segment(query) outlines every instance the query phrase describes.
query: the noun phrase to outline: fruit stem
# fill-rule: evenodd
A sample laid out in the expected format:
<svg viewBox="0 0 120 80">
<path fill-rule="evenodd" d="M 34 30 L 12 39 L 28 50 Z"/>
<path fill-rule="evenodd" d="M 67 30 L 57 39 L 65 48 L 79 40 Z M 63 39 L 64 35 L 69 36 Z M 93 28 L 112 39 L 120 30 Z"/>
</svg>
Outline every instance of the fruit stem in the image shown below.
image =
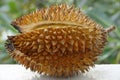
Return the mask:
<svg viewBox="0 0 120 80">
<path fill-rule="evenodd" d="M 115 26 L 111 26 L 111 27 L 106 29 L 107 34 L 108 33 L 114 30 L 115 28 Z"/>
</svg>

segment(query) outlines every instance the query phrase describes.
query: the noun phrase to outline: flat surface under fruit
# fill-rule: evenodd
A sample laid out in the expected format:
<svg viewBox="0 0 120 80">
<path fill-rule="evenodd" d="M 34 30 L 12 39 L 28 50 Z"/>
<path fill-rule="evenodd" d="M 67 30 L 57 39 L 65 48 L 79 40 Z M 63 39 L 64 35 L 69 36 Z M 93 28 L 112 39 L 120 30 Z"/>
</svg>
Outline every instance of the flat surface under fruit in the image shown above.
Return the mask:
<svg viewBox="0 0 120 80">
<path fill-rule="evenodd" d="M 29 68 L 27 71 L 23 66 L 19 65 L 11 65 L 7 64 L 5 65 L 0 65 L 0 80 L 120 80 L 120 65 L 103 65 L 105 64 L 99 65 L 95 65 L 95 67 L 90 69 L 90 71 L 83 74 L 81 73 L 80 72 L 77 77 L 77 75 L 71 77 L 65 78 L 56 78 L 43 75 L 40 75 L 36 73 L 30 71 Z"/>
</svg>

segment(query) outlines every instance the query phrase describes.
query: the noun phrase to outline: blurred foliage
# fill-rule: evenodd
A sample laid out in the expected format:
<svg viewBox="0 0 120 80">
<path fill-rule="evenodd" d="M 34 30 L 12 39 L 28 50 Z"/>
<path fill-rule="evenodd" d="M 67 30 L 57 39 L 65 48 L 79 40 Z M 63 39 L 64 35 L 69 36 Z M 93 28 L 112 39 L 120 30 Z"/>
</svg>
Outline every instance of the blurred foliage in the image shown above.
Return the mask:
<svg viewBox="0 0 120 80">
<path fill-rule="evenodd" d="M 23 16 L 21 15 L 29 13 L 31 12 L 35 10 L 35 9 L 39 9 L 43 7 L 49 7 L 51 5 L 65 3 L 71 5 L 73 5 L 77 7 L 82 8 L 80 9 L 94 20 L 106 28 L 112 25 L 114 25 L 116 26 L 116 30 L 115 31 L 110 33 L 110 37 L 108 37 L 108 42 L 105 48 L 103 53 L 99 58 L 99 60 L 95 63 L 120 63 L 120 0 L 0 0 L 0 63 L 16 63 L 8 54 L 5 49 L 4 45 L 5 41 L 6 40 L 8 35 L 11 35 L 19 33 L 10 25 L 10 23 L 11 21 L 18 17 Z"/>
</svg>

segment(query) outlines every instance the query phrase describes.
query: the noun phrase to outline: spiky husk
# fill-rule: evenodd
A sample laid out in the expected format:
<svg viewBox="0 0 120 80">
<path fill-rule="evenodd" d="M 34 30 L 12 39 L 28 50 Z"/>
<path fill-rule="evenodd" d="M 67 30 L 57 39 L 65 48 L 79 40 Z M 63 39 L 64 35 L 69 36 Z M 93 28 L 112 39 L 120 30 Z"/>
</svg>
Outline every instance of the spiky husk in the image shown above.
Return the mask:
<svg viewBox="0 0 120 80">
<path fill-rule="evenodd" d="M 102 52 L 104 47 L 107 40 L 107 31 L 110 31 L 110 29 L 106 31 L 101 26 L 97 24 L 93 21 L 89 19 L 86 15 L 82 14 L 80 10 L 73 8 L 75 7 L 70 7 L 64 4 L 63 5 L 57 6 L 53 6 L 49 8 L 45 9 L 42 9 L 32 13 L 19 18 L 12 22 L 12 25 L 18 29 L 22 33 L 18 35 L 14 36 L 9 36 L 6 45 L 5 45 L 11 56 L 17 61 L 21 64 L 23 64 L 26 68 L 30 68 L 32 71 L 36 71 L 40 73 L 44 73 L 51 76 L 55 76 L 59 77 L 64 76 L 66 77 L 71 76 L 75 73 L 88 71 L 90 66 L 94 66 L 94 62 L 96 61 L 98 55 Z"/>
<path fill-rule="evenodd" d="M 103 28 L 101 27 L 103 26 L 101 26 L 92 20 L 87 16 L 82 13 L 80 9 L 77 9 L 72 6 L 69 6 L 65 4 L 61 4 L 63 5 L 58 5 L 52 6 L 49 8 L 45 8 L 38 10 L 37 10 L 32 13 L 28 14 L 16 19 L 16 20 L 11 23 L 15 28 L 21 32 L 30 32 L 28 31 L 33 30 L 37 28 L 43 28 L 48 25 L 70 25 L 83 26 L 87 26 L 91 27 L 94 26 Z"/>
</svg>

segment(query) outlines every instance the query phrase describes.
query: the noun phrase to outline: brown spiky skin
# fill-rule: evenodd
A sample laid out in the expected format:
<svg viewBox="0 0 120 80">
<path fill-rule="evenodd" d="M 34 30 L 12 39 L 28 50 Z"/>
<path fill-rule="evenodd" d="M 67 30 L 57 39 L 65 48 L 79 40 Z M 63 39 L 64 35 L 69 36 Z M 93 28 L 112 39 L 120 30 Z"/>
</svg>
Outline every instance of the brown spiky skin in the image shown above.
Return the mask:
<svg viewBox="0 0 120 80">
<path fill-rule="evenodd" d="M 30 32 L 28 31 L 33 30 L 37 28 L 38 28 L 38 24 L 39 26 L 39 28 L 44 28 L 44 26 L 53 24 L 68 25 L 86 26 L 92 27 L 95 26 L 100 28 L 101 27 L 102 29 L 102 26 L 101 26 L 95 22 L 93 20 L 89 19 L 89 17 L 83 14 L 80 9 L 77 9 L 72 6 L 69 6 L 65 4 L 61 4 L 63 5 L 58 5 L 52 6 L 49 8 L 48 8 L 37 10 L 32 13 L 28 14 L 16 19 L 16 20 L 11 23 L 13 26 L 21 32 Z"/>
<path fill-rule="evenodd" d="M 36 71 L 40 73 L 45 73 L 46 75 L 55 76 L 59 77 L 64 76 L 66 77 L 71 76 L 75 73 L 88 71 L 90 66 L 94 66 L 94 62 L 96 61 L 98 55 L 100 55 L 103 50 L 104 47 L 107 40 L 107 31 L 102 28 L 102 27 L 91 20 L 86 16 L 81 13 L 81 11 L 75 9 L 64 4 L 63 5 L 57 6 L 53 6 L 47 9 L 42 9 L 38 11 L 31 14 L 26 15 L 13 21 L 12 24 L 15 27 L 22 33 L 18 35 L 14 36 L 9 36 L 6 45 L 5 45 L 11 56 L 17 61 L 21 64 L 23 64 L 26 68 L 30 68 L 32 71 Z"/>
</svg>

